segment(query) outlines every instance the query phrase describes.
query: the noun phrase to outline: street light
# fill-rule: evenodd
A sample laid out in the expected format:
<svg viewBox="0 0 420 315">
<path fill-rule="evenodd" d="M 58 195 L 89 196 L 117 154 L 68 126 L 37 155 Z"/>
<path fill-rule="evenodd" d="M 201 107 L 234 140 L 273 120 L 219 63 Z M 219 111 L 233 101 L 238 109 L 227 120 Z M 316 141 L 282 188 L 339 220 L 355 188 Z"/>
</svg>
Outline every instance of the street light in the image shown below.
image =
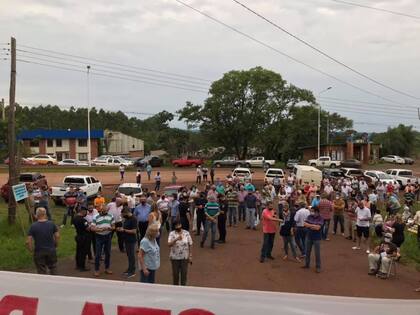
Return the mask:
<svg viewBox="0 0 420 315">
<path fill-rule="evenodd" d="M 318 155 L 318 160 L 320 157 L 320 135 L 321 123 L 320 119 L 321 115 L 321 106 L 319 103 L 318 108 L 318 143 L 317 147 Z M 323 93 L 328 91 L 332 89 L 332 87 L 329 87 L 319 92 L 318 95 L 319 96 Z"/>
</svg>

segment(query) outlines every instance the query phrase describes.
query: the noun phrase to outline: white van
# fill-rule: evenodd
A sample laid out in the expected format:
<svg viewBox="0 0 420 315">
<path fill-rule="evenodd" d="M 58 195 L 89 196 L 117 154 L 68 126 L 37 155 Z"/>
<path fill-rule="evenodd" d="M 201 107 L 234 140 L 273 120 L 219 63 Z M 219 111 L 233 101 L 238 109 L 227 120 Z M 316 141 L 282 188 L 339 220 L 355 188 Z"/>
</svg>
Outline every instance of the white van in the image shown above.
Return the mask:
<svg viewBox="0 0 420 315">
<path fill-rule="evenodd" d="M 294 175 L 295 174 L 297 182 L 300 184 L 304 184 L 306 182 L 310 183 L 313 181 L 316 185 L 320 186 L 322 181 L 322 172 L 318 169 L 314 167 L 310 166 L 300 165 L 296 165 L 293 170 Z"/>
</svg>

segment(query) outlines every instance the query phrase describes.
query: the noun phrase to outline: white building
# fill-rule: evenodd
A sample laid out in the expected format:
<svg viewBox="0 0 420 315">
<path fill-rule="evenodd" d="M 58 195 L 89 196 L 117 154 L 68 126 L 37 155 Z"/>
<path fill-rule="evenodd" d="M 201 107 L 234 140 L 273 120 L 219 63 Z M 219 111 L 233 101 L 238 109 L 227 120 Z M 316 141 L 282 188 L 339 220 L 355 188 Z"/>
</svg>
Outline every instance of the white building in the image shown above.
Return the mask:
<svg viewBox="0 0 420 315">
<path fill-rule="evenodd" d="M 117 131 L 105 130 L 104 142 L 105 150 L 107 154 L 116 155 L 129 155 L 133 157 L 144 157 L 144 141 L 140 139 L 135 138 Z"/>
</svg>

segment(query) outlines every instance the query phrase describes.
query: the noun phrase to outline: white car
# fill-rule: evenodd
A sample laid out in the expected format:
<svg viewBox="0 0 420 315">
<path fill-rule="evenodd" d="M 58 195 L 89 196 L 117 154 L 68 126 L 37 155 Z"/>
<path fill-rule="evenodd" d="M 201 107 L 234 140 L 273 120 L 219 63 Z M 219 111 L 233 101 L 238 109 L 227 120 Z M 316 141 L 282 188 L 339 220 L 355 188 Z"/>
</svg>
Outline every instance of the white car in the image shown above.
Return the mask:
<svg viewBox="0 0 420 315">
<path fill-rule="evenodd" d="M 237 178 L 241 181 L 239 182 L 244 182 L 247 180 L 253 181 L 252 180 L 252 173 L 250 169 L 248 168 L 235 168 L 232 172 L 231 176 L 234 178 Z"/>
<path fill-rule="evenodd" d="M 386 155 L 388 156 L 381 157 L 380 160 L 386 162 L 398 164 L 405 164 L 405 160 L 401 157 L 394 155 Z"/>
<path fill-rule="evenodd" d="M 65 193 L 68 191 L 70 186 L 78 187 L 88 198 L 92 198 L 98 196 L 96 195 L 102 191 L 102 185 L 100 181 L 95 178 L 91 176 L 83 175 L 72 175 L 66 176 L 63 180 L 63 185 L 51 187 L 51 196 L 55 203 L 57 204 L 61 203 Z"/>
<path fill-rule="evenodd" d="M 264 167 L 268 168 L 274 165 L 275 164 L 275 160 L 266 160 L 265 157 L 261 156 L 257 156 L 259 157 L 254 157 L 245 161 L 245 164 L 247 168 L 256 167 Z"/>
<path fill-rule="evenodd" d="M 364 175 L 368 184 L 371 185 L 375 185 L 378 181 L 386 184 L 393 183 L 394 181 L 393 177 L 392 177 L 384 172 L 375 170 L 366 170 L 364 173 Z"/>
<path fill-rule="evenodd" d="M 129 161 L 125 160 L 120 157 L 114 157 L 108 156 L 110 157 L 100 157 L 93 160 L 92 160 L 91 164 L 97 166 L 118 166 L 122 165 L 127 166 L 131 166 L 133 165 L 133 161 Z"/>
<path fill-rule="evenodd" d="M 87 166 L 90 165 L 86 162 L 83 162 L 79 160 L 75 159 L 65 159 L 59 162 L 58 161 L 58 165 L 65 166 Z"/>
<path fill-rule="evenodd" d="M 361 169 L 351 168 L 341 168 L 341 169 L 343 172 L 345 177 L 350 178 L 360 178 L 364 176 L 364 174 L 362 170 Z"/>
<path fill-rule="evenodd" d="M 414 176 L 412 170 L 404 169 L 389 169 L 385 171 L 385 172 L 391 176 L 394 180 L 398 182 L 401 188 L 403 188 L 408 184 L 409 180 L 411 184 L 412 184 L 419 180 L 418 179 L 418 178 Z"/>
<path fill-rule="evenodd" d="M 143 193 L 141 184 L 133 183 L 124 183 L 120 185 L 119 186 L 117 190 L 123 197 L 126 196 L 131 195 L 129 194 L 134 193 L 134 197 L 140 197 Z"/>
<path fill-rule="evenodd" d="M 283 170 L 278 168 L 270 168 L 266 171 L 264 181 L 268 183 L 272 183 L 274 178 L 279 177 L 281 183 L 284 182 L 284 178 L 285 178 Z"/>
</svg>

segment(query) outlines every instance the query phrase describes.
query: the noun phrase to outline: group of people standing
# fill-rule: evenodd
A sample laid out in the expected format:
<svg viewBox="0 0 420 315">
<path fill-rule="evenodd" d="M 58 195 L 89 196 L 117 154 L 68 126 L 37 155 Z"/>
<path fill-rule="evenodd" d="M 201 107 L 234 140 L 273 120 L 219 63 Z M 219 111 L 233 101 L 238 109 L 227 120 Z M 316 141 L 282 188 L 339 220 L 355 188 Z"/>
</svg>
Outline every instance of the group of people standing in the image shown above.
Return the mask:
<svg viewBox="0 0 420 315">
<path fill-rule="evenodd" d="M 283 260 L 289 260 L 289 253 L 295 262 L 304 262 L 302 268 L 310 268 L 312 249 L 315 255 L 315 271 L 321 273 L 321 241 L 329 241 L 330 230 L 355 242 L 352 250 L 361 250 L 362 242 L 369 257 L 369 273 L 382 275 L 388 267 L 386 255 L 399 255 L 404 239 L 404 229 L 408 218 L 412 217 L 412 204 L 416 197 L 415 185 L 407 185 L 403 198 L 405 205 L 401 216 L 399 189 L 387 187 L 384 192 L 378 187 L 385 186 L 381 183 L 369 188 L 363 180 L 342 178 L 338 179 L 324 179 L 319 186 L 314 183 L 301 183 L 291 174 L 283 179 L 275 178 L 258 189 L 248 180 L 241 182 L 238 178 L 215 179 L 213 184 L 209 182 L 203 183 L 201 192 L 195 184 L 189 189 L 184 187 L 170 196 L 153 191 L 140 196 L 115 194 L 108 204 L 102 196 L 97 197 L 91 206 L 72 186 L 63 198 L 68 208 L 62 224 L 76 211 L 72 221 L 76 231 L 76 267 L 81 271 L 86 271 L 86 258 L 95 258 L 94 276 L 100 276 L 100 263 L 104 259 L 105 274 L 111 274 L 111 240 L 116 235 L 119 250 L 127 255 L 128 265 L 123 275 L 128 278 L 134 277 L 136 272 L 136 252 L 141 282 L 155 283 L 156 271 L 160 268 L 160 247 L 164 230 L 168 233 L 167 241 L 173 274 L 173 284 L 187 284 L 188 265 L 192 263 L 192 250 L 193 240 L 190 230 L 200 237 L 200 247 L 204 247 L 210 237 L 210 248 L 215 249 L 217 244 L 226 243 L 227 227 L 235 227 L 244 220 L 246 230 L 256 230 L 261 221 L 263 237 L 260 259 L 261 263 L 275 258 L 272 254 L 275 236 L 278 232 L 283 242 Z M 50 268 L 51 274 L 56 273 L 56 259 L 51 253 L 58 243 L 59 233 L 48 222 L 46 209 L 40 208 L 37 212 L 38 221 L 29 232 L 28 247 L 39 252 L 34 259 L 40 274 Z M 48 245 L 32 246 L 32 239 L 36 245 L 40 243 L 39 229 L 46 229 L 51 237 Z M 380 246 L 370 251 L 373 246 L 369 241 L 373 235 L 384 240 Z M 420 224 L 420 212 L 414 216 L 414 222 Z M 381 208 L 385 208 L 389 215 L 383 219 Z M 205 172 L 197 170 L 197 181 Z"/>
</svg>

